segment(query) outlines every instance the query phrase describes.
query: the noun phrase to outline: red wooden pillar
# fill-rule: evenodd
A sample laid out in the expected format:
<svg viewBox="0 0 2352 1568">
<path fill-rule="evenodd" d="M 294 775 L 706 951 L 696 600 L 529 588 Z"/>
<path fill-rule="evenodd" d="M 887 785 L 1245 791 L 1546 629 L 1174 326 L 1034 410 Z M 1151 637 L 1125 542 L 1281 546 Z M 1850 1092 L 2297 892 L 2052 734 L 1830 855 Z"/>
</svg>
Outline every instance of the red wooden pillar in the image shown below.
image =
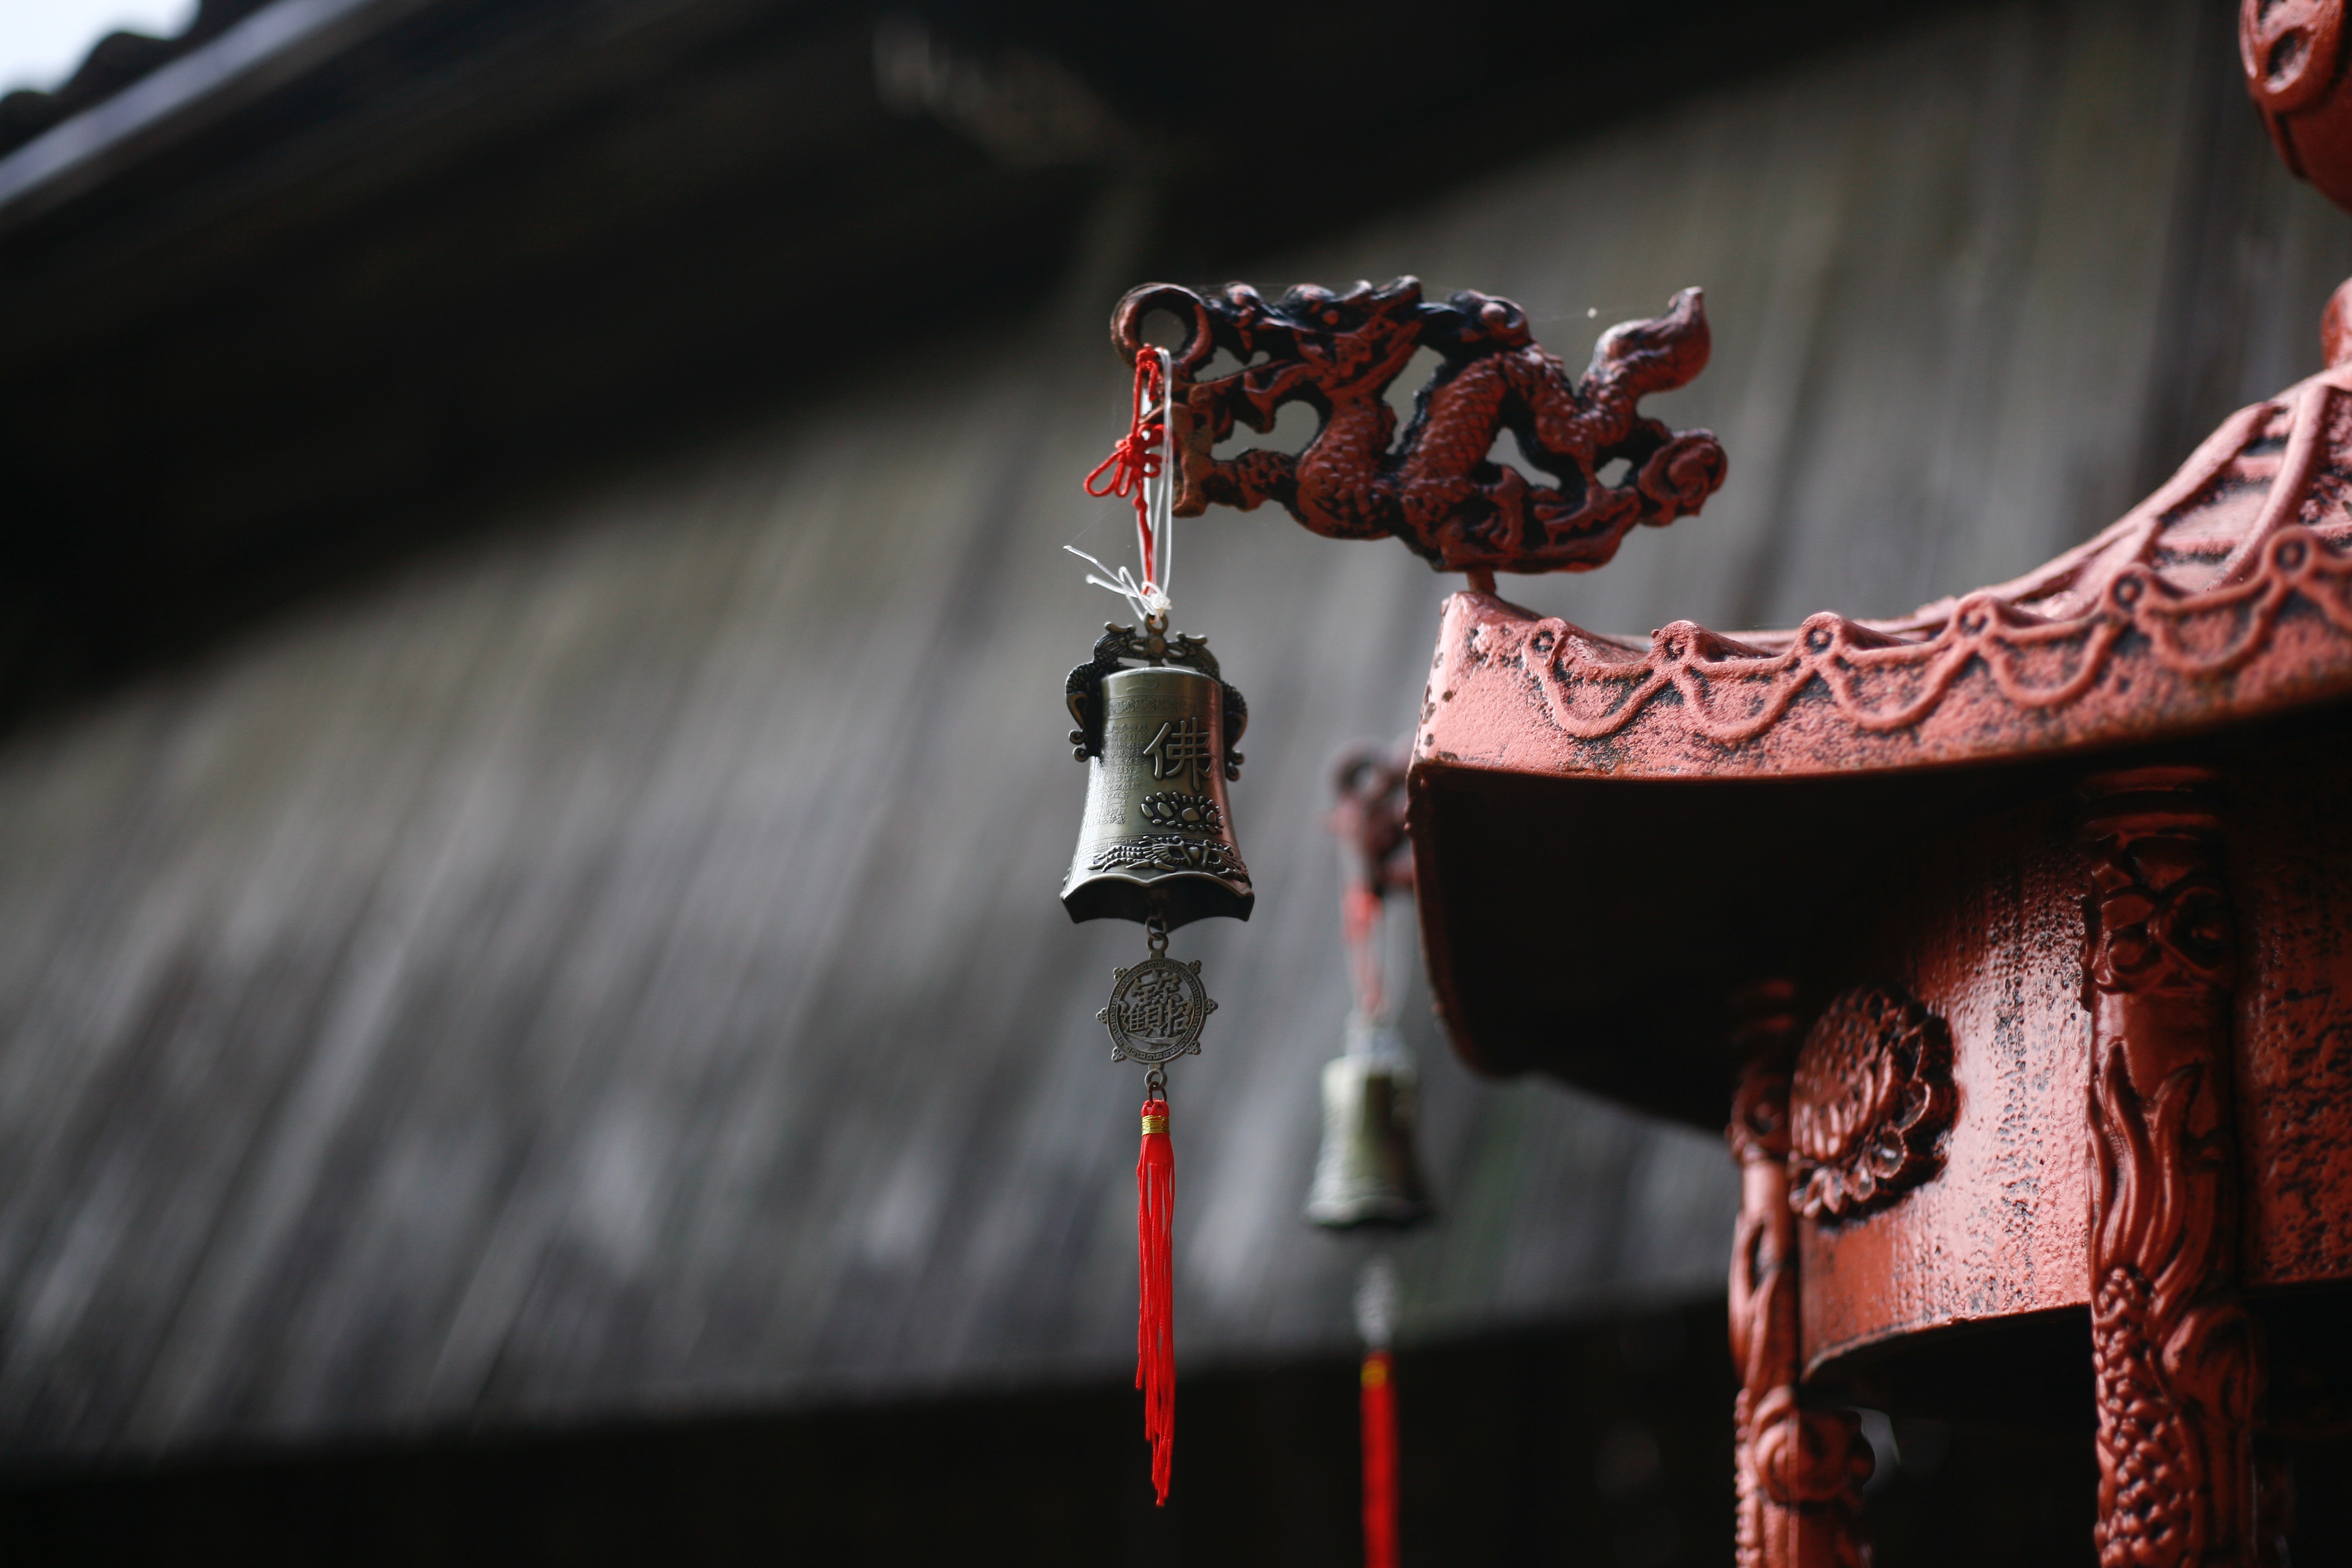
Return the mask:
<svg viewBox="0 0 2352 1568">
<path fill-rule="evenodd" d="M 2237 960 L 2236 920 L 2221 876 L 2222 831 L 2209 772 L 2175 766 L 2096 775 L 2084 785 L 2080 837 L 2090 856 L 2084 910 L 2084 1003 L 2090 1016 L 2092 1066 L 2088 1108 L 2094 1174 L 2089 1257 L 2100 1479 L 2096 1545 L 2103 1568 L 2186 1568 L 2205 1563 L 2258 1563 L 2252 1430 L 2264 1379 L 2257 1330 L 2241 1306 L 2239 1159 L 2231 1103 L 2231 1028 Z"/>
<path fill-rule="evenodd" d="M 1858 1568 L 1866 1559 L 1858 1526 L 1862 1484 L 1872 1471 L 1871 1453 L 1849 1411 L 1803 1407 L 1800 1394 L 1799 1264 L 1790 1178 L 1790 1076 L 1800 1038 L 1792 985 L 1778 983 L 1748 987 L 1736 1001 L 1735 1045 L 1741 1060 L 1727 1137 L 1742 1174 L 1742 1205 L 1735 1234 L 1729 1288 L 1730 1345 L 1742 1384 L 1735 1404 L 1738 1568 Z"/>
</svg>

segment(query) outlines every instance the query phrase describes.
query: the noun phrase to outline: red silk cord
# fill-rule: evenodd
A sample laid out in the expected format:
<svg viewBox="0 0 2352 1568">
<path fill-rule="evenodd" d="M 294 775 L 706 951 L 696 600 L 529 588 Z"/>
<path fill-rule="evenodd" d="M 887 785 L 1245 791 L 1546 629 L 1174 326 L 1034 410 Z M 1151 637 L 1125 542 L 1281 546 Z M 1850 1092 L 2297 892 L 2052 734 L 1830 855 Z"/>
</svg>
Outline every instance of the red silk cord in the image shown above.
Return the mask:
<svg viewBox="0 0 2352 1568">
<path fill-rule="evenodd" d="M 1343 886 L 1341 896 L 1343 931 L 1356 991 L 1356 1012 L 1366 1019 L 1378 1018 L 1385 1012 L 1384 980 L 1378 935 L 1384 910 L 1384 889 L 1350 880 Z"/>
<path fill-rule="evenodd" d="M 1173 1196 L 1173 1157 L 1168 1129 L 1168 1103 L 1163 1100 L 1147 1100 L 1141 1108 L 1142 1131 L 1137 1172 L 1139 1299 L 1136 1384 L 1145 1394 L 1145 1435 L 1152 1448 L 1152 1476 L 1157 1505 L 1164 1507 L 1169 1490 L 1172 1455 L 1175 1373 L 1172 1341 L 1172 1286 L 1171 1266 Z"/>
<path fill-rule="evenodd" d="M 1160 447 L 1164 436 L 1164 416 L 1146 420 L 1146 411 L 1160 405 L 1166 392 L 1160 353 L 1147 348 L 1136 353 L 1130 430 L 1084 481 L 1087 493 L 1098 497 L 1130 497 L 1136 511 L 1144 584 L 1157 585 L 1158 566 L 1142 479 L 1160 478 L 1162 468 Z"/>
<path fill-rule="evenodd" d="M 1387 1351 L 1373 1351 L 1365 1357 L 1361 1368 L 1361 1426 L 1363 1462 L 1363 1526 L 1366 1568 L 1398 1568 L 1397 1433 L 1391 1358 Z"/>
</svg>

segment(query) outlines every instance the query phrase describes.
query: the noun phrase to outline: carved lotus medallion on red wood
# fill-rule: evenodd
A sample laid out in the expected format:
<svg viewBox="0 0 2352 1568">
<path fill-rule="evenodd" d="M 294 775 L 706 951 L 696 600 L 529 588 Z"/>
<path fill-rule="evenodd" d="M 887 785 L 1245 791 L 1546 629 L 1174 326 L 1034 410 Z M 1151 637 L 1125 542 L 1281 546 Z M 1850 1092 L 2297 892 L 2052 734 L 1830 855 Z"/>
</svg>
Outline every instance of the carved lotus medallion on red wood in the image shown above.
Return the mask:
<svg viewBox="0 0 2352 1568">
<path fill-rule="evenodd" d="M 1814 1023 L 1798 1055 L 1790 1088 L 1791 1205 L 1809 1218 L 1840 1220 L 1884 1205 L 1934 1175 L 1942 1163 L 1941 1139 L 1955 1117 L 1958 1097 L 1951 1077 L 1951 1042 L 1947 1026 L 1917 1000 L 1896 989 L 1864 984 L 1841 994 Z"/>
</svg>

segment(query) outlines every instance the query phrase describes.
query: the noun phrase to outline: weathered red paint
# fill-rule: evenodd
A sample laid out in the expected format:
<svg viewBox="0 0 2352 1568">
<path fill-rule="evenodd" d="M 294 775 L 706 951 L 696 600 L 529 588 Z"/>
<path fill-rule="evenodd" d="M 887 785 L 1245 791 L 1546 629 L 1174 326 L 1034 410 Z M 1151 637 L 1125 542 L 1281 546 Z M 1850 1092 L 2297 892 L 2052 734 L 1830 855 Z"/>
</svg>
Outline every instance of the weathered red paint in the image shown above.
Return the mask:
<svg viewBox="0 0 2352 1568">
<path fill-rule="evenodd" d="M 1987 1414 L 2095 1412 L 2102 1479 L 2097 1548 L 2112 1565 L 2276 1562 L 2291 1517 L 2291 1481 L 2261 1435 L 2339 1424 L 2352 1405 L 2352 1362 L 2334 1342 L 2352 1268 L 2352 824 L 2342 805 L 2352 733 L 2352 283 L 2322 323 L 2328 371 L 2229 418 L 2166 486 L 2096 538 L 2027 576 L 1881 621 L 1822 613 L 1790 629 L 1727 635 L 1679 621 L 1641 641 L 1605 637 L 1512 606 L 1482 584 L 1448 600 L 1412 754 L 1410 815 L 1432 987 L 1460 1053 L 1492 1071 L 1544 1070 L 1673 1116 L 1728 1121 L 1746 1193 L 1733 1269 L 1732 1331 L 1741 1366 L 1742 1562 L 1798 1562 L 1805 1551 L 1775 1548 L 1759 1445 L 1765 1426 L 1833 1396 Z M 2352 99 L 2341 0 L 2245 0 L 2243 38 L 2252 91 L 2291 166 L 2352 207 Z M 1791 1016 L 1822 1020 L 1793 1058 L 1734 1044 L 1738 999 L 1777 976 Z"/>
<path fill-rule="evenodd" d="M 2255 1455 L 2264 1374 L 2256 1324 L 2294 1303 L 2263 1290 L 2352 1282 L 2352 843 L 2339 785 L 2352 772 L 2352 380 L 2341 367 L 2231 419 L 2165 489 L 2094 542 L 2027 579 L 1867 628 L 1832 616 L 1735 642 L 1683 624 L 1638 650 L 1471 592 L 1449 601 L 1414 753 L 1412 818 L 1433 991 L 1465 1056 L 1495 1068 L 1538 1068 L 1696 1121 L 1713 1109 L 1688 1087 L 1725 1069 L 1728 998 L 1761 967 L 1789 975 L 1815 1010 L 1861 986 L 1916 1001 L 1950 1038 L 1948 1123 L 1926 1139 L 1895 1095 L 1900 1075 L 1847 1037 L 1837 1068 L 1808 1074 L 1822 1161 L 1848 1159 L 1869 1115 L 1887 1120 L 1875 1160 L 1895 1190 L 1792 1218 L 1801 1393 L 1836 1390 L 1888 1403 L 1958 1395 L 1917 1370 L 1976 1331 L 1979 1408 L 2036 1396 L 2019 1334 L 2075 1345 L 2089 1310 L 2101 1437 L 2103 1560 L 2116 1565 L 2261 1561 L 2284 1517 L 2284 1475 Z M 2225 975 L 2134 971 L 2190 886 L 2239 937 Z M 2075 793 L 2092 775 L 2147 763 L 2202 770 L 2194 808 L 2143 789 L 2105 828 L 2078 830 Z M 2344 1402 L 2341 1354 L 2288 1344 L 2280 1363 L 2305 1411 Z M 1580 910 L 1578 973 L 1536 960 L 1543 907 Z M 1738 942 L 1706 940 L 1690 900 L 1739 911 Z M 1786 1201 L 1804 1205 L 1810 1188 L 1774 1164 Z"/>
<path fill-rule="evenodd" d="M 2249 91 L 2283 160 L 2292 171 L 2312 182 L 2339 205 L 2352 210 L 2352 92 L 2346 89 L 2342 67 L 2346 42 L 2342 0 L 2241 0 L 2240 51 Z"/>
<path fill-rule="evenodd" d="M 2259 776 L 2229 779 L 2230 853 L 2226 863 L 2231 898 L 2247 933 L 2235 1002 L 2237 1134 L 2249 1179 L 2245 1268 L 2252 1287 L 2282 1287 L 2352 1278 L 2352 820 L 2345 811 L 2345 780 L 2352 775 L 2352 740 L 2338 732 L 2283 743 L 2263 752 Z"/>
<path fill-rule="evenodd" d="M 2231 1000 L 2238 972 L 2239 929 L 2221 874 L 2223 832 L 2212 772 L 2172 765 L 2096 775 L 2084 784 L 2079 837 L 2088 849 L 2082 1001 L 2092 1020 L 2091 1139 L 2094 1187 L 2089 1262 L 2100 1483 L 2096 1543 L 2103 1568 L 2252 1562 L 2254 1505 L 2253 1420 L 2265 1382 L 2259 1336 L 2239 1296 L 2240 1163 L 2230 1108 Z"/>
<path fill-rule="evenodd" d="M 2000 761 L 2147 743 L 2352 694 L 2352 515 L 2342 503 L 2352 462 L 2352 366 L 2336 368 L 2231 416 L 2160 490 L 2100 535 L 2024 578 L 1924 607 L 1900 619 L 1863 622 L 1823 612 L 1792 630 L 1722 635 L 1685 621 L 1657 630 L 1644 647 L 1519 609 L 1489 594 L 1451 597 L 1414 755 L 1423 764 L 1637 778 L 1798 776 Z"/>
<path fill-rule="evenodd" d="M 1957 1106 L 1948 1026 L 1904 988 L 1867 983 L 1843 992 L 1812 1025 L 1796 1058 L 1791 1085 L 1791 1206 L 1807 1219 L 1847 1221 L 1897 1200 L 1939 1173 Z"/>
<path fill-rule="evenodd" d="M 2352 282 L 2321 324 L 2327 371 L 2228 418 L 2163 488 L 2097 537 L 2028 575 L 1883 621 L 1822 613 L 1790 629 L 1726 635 L 1678 621 L 1640 641 L 1597 635 L 1498 598 L 1491 572 L 1592 568 L 1631 525 L 1693 512 L 1725 471 L 1713 437 L 1639 421 L 1634 397 L 1696 374 L 1706 355 L 1696 300 L 1609 341 L 1580 384 L 1532 347 L 1515 307 L 1471 294 L 1433 308 L 1407 280 L 1342 296 L 1139 289 L 1122 303 L 1114 335 L 1131 355 L 1147 309 L 1191 316 L 1176 379 L 1181 510 L 1277 500 L 1311 529 L 1346 539 L 1391 533 L 1472 584 L 1447 602 L 1406 779 L 1414 883 L 1433 991 L 1457 1052 L 1487 1071 L 1542 1070 L 1659 1113 L 1727 1129 L 1743 1188 L 1730 1279 L 1741 1568 L 1830 1568 L 1864 1561 L 1857 1514 L 1869 1457 L 1839 1403 L 2095 1422 L 2101 1478 L 2096 1547 L 2109 1568 L 2284 1562 L 2293 1482 L 2264 1435 L 2352 1427 L 2352 1359 L 2340 1332 L 2352 1256 Z M 2352 208 L 2352 100 L 2343 0 L 2243 0 L 2242 43 L 2252 95 L 2291 167 Z M 1551 418 L 1576 482 L 1549 492 L 1477 463 L 1498 427 Z M 1237 422 L 1263 430 L 1293 397 L 1331 411 L 1306 452 L 1213 457 Z M 1449 374 L 1397 449 L 1381 393 L 1417 345 L 1448 353 Z M 1590 459 L 1611 449 L 1661 471 L 1602 494 Z M 1220 346 L 1246 367 L 1219 380 L 1192 379 Z"/>
<path fill-rule="evenodd" d="M 1113 344 L 1131 362 L 1142 350 L 1145 317 L 1164 310 L 1186 323 L 1187 338 L 1171 354 L 1168 419 L 1177 453 L 1174 512 L 1192 517 L 1213 502 L 1248 510 L 1272 500 L 1317 533 L 1351 541 L 1394 535 L 1438 568 L 1483 574 L 1591 570 L 1612 559 L 1626 531 L 1694 514 L 1725 479 L 1725 454 L 1710 431 L 1675 432 L 1639 411 L 1642 397 L 1685 384 L 1706 366 L 1711 341 L 1699 289 L 1684 289 L 1657 320 L 1622 323 L 1604 332 L 1580 377 L 1534 342 L 1526 312 L 1507 300 L 1465 290 L 1440 303 L 1424 300 L 1418 279 L 1402 277 L 1378 288 L 1363 282 L 1342 293 L 1304 285 L 1270 302 L 1245 283 L 1202 294 L 1173 284 L 1143 284 L 1122 298 L 1112 318 Z M 1241 426 L 1265 434 L 1285 403 L 1304 402 L 1320 416 L 1317 434 L 1297 456 L 1261 447 L 1220 459 L 1213 450 Z M 1415 416 L 1400 439 L 1385 392 L 1421 348 L 1445 362 L 1419 393 Z M 1487 456 L 1507 427 L 1531 465 L 1559 481 L 1544 486 Z M 1221 349 L 1240 363 L 1229 374 L 1202 376 Z M 1602 468 L 1622 459 L 1627 469 L 1618 483 L 1604 482 Z"/>
<path fill-rule="evenodd" d="M 1889 1206 L 1838 1225 L 1809 1225 L 1803 1233 L 1804 1342 L 1811 1373 L 1899 1334 L 2081 1307 L 2087 1302 L 2088 1168 L 2081 1141 L 2052 1132 L 2079 1124 L 2087 1085 L 2087 1058 L 2079 998 L 2080 852 L 2055 830 L 2051 806 L 2038 802 L 1937 834 L 1880 883 L 1869 905 L 1879 929 L 1854 932 L 1851 967 L 1903 986 L 1950 1031 L 1956 1111 L 1943 1147 L 1943 1169 Z"/>
<path fill-rule="evenodd" d="M 1807 1404 L 1801 1386 L 1800 1301 L 1803 1286 L 1790 1187 L 1790 1072 L 1799 1032 L 1793 985 L 1768 982 L 1744 989 L 1735 1000 L 1737 1047 L 1742 1058 L 1727 1137 L 1742 1177 L 1742 1207 L 1735 1234 L 1728 1291 L 1730 1347 L 1742 1384 L 1735 1404 L 1738 1562 L 1740 1568 L 1861 1568 L 1867 1560 L 1859 1525 L 1863 1485 L 1872 1473 L 1873 1455 L 1850 1411 Z"/>
</svg>

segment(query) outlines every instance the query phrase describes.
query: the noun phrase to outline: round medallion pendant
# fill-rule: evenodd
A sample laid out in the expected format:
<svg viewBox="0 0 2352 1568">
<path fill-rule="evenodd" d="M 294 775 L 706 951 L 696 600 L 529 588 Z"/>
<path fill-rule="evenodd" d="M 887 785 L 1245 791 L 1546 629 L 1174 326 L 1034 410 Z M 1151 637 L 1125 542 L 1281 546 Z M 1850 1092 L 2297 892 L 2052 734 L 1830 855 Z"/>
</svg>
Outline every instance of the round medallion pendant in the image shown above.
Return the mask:
<svg viewBox="0 0 2352 1568">
<path fill-rule="evenodd" d="M 1200 1049 L 1199 1041 L 1208 1016 L 1218 1008 L 1199 976 L 1200 960 L 1185 963 L 1156 955 L 1137 965 L 1114 970 L 1114 986 L 1108 1005 L 1096 1015 L 1112 1037 L 1114 1060 L 1131 1060 L 1155 1067 Z"/>
</svg>

